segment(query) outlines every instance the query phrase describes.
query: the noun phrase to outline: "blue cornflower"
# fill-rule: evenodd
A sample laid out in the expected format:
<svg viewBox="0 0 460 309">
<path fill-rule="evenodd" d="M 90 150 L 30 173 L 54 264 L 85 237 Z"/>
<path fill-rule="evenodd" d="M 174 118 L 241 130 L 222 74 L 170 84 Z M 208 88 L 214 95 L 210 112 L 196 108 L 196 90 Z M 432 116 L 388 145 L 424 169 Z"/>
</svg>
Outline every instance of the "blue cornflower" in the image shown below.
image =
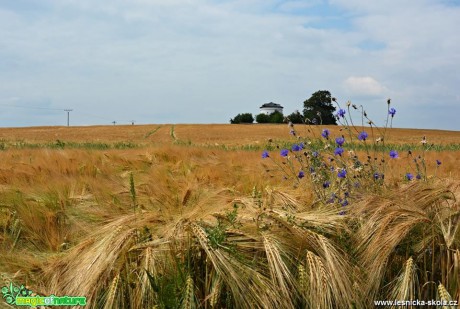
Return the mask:
<svg viewBox="0 0 460 309">
<path fill-rule="evenodd" d="M 397 111 L 393 108 L 390 108 L 388 112 L 389 115 L 391 115 L 391 117 L 395 117 L 394 116 L 396 112 Z"/>
<path fill-rule="evenodd" d="M 412 180 L 414 176 L 410 173 L 406 173 L 406 179 L 410 181 Z"/>
<path fill-rule="evenodd" d="M 302 147 L 300 145 L 296 144 L 294 144 L 291 149 L 293 150 L 291 151 L 298 151 L 302 150 Z"/>
<path fill-rule="evenodd" d="M 321 134 L 324 138 L 328 139 L 330 134 L 330 131 L 327 129 L 323 129 L 322 133 Z"/>
<path fill-rule="evenodd" d="M 362 132 L 358 135 L 358 139 L 362 141 L 365 141 L 367 139 L 368 135 L 364 130 L 363 132 Z"/>
<path fill-rule="evenodd" d="M 299 142 L 299 145 L 301 148 L 302 149 L 306 148 L 305 147 L 305 145 L 302 141 L 300 144 Z"/>
<path fill-rule="evenodd" d="M 419 174 L 417 174 L 416 177 L 416 179 L 420 180 L 421 179 L 421 175 Z"/>
<path fill-rule="evenodd" d="M 344 137 L 339 137 L 335 139 L 336 142 L 338 146 L 342 146 L 343 145 L 345 141 Z"/>
<path fill-rule="evenodd" d="M 344 149 L 340 147 L 339 147 L 335 149 L 334 154 L 336 155 L 340 155 L 341 157 L 344 151 Z"/>
<path fill-rule="evenodd" d="M 299 179 L 303 178 L 305 175 L 303 171 L 299 171 L 298 176 Z"/>
<path fill-rule="evenodd" d="M 438 166 L 440 166 L 441 165 L 441 161 L 440 160 L 436 160 L 437 167 Z"/>
<path fill-rule="evenodd" d="M 340 178 L 345 178 L 347 173 L 345 169 L 343 169 L 339 171 L 337 176 Z"/>
<path fill-rule="evenodd" d="M 312 124 L 317 124 L 317 120 L 318 119 L 314 118 L 311 120 Z"/>
<path fill-rule="evenodd" d="M 315 171 L 314 167 L 310 167 L 309 170 L 311 174 L 312 172 L 312 175 Z"/>
<path fill-rule="evenodd" d="M 346 199 L 344 199 L 341 204 L 342 206 L 343 207 L 347 206 L 349 203 Z"/>
<path fill-rule="evenodd" d="M 291 129 L 290 132 L 291 135 L 296 136 L 296 133 L 294 129 Z"/>
<path fill-rule="evenodd" d="M 289 153 L 289 150 L 287 149 L 282 149 L 280 152 L 280 154 L 282 157 L 286 157 Z"/>
<path fill-rule="evenodd" d="M 397 156 L 399 156 L 397 151 L 393 150 L 391 150 L 390 153 L 390 157 L 394 159 L 397 158 L 399 157 Z"/>
<path fill-rule="evenodd" d="M 269 156 L 269 152 L 266 150 L 264 150 L 262 154 L 262 158 L 268 158 Z"/>
<path fill-rule="evenodd" d="M 343 216 L 344 215 L 347 213 L 343 210 L 339 212 L 339 215 Z"/>
<path fill-rule="evenodd" d="M 338 113 L 335 115 L 339 118 L 340 117 L 344 118 L 344 116 L 346 113 L 347 112 L 343 109 L 339 109 Z"/>
<path fill-rule="evenodd" d="M 323 188 L 325 188 L 325 189 L 329 187 L 330 186 L 330 182 L 329 181 L 325 181 L 323 184 Z"/>
<path fill-rule="evenodd" d="M 312 151 L 312 156 L 316 158 L 317 156 L 318 158 L 318 152 L 314 151 L 313 153 Z"/>
<path fill-rule="evenodd" d="M 380 178 L 380 174 L 376 172 L 377 173 L 373 173 L 375 174 L 373 175 L 375 180 L 379 179 Z"/>
</svg>

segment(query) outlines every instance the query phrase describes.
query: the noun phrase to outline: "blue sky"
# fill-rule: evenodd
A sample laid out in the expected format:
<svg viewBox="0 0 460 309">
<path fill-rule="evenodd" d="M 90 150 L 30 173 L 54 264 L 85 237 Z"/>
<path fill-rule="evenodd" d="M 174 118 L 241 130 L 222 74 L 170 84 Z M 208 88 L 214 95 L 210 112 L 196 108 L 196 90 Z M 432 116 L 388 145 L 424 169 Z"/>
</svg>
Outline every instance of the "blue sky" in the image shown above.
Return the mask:
<svg viewBox="0 0 460 309">
<path fill-rule="evenodd" d="M 421 128 L 460 130 L 460 51 L 460 41 L 457 30 L 460 26 L 460 0 L 400 0 L 396 1 L 340 0 L 321 1 L 229 0 L 0 0 L 0 126 L 66 125 L 67 118 L 64 109 L 71 108 L 71 125 L 110 124 L 113 120 L 122 125 L 134 120 L 139 124 L 160 123 L 226 123 L 239 112 L 258 113 L 259 105 L 272 101 L 285 106 L 285 114 L 302 109 L 304 100 L 317 90 L 329 90 L 342 105 L 347 101 L 363 106 L 376 124 L 382 124 L 386 116 L 386 100 L 390 97 L 397 112 L 393 126 Z"/>
</svg>

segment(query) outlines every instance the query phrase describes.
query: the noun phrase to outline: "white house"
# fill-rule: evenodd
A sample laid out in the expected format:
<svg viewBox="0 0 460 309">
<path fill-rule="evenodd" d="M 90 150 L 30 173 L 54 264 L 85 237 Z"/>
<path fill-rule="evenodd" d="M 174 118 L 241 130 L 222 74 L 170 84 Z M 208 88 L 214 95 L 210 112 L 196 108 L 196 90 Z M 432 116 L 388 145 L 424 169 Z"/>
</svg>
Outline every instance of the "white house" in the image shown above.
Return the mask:
<svg viewBox="0 0 460 309">
<path fill-rule="evenodd" d="M 279 104 L 271 102 L 270 103 L 266 103 L 261 106 L 260 109 L 260 113 L 262 113 L 268 115 L 269 115 L 276 111 L 283 113 L 283 107 Z"/>
</svg>

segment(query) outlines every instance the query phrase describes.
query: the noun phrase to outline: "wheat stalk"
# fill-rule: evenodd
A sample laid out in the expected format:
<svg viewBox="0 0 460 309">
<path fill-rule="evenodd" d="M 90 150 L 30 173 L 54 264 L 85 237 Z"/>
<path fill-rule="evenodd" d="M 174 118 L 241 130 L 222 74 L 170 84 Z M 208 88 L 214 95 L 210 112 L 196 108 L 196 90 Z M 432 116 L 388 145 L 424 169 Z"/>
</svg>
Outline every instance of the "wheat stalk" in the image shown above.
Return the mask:
<svg viewBox="0 0 460 309">
<path fill-rule="evenodd" d="M 191 309 L 196 307 L 195 305 L 194 286 L 194 282 L 191 276 L 189 275 L 188 275 L 186 280 L 185 291 L 183 301 L 181 308 L 187 309 Z"/>
<path fill-rule="evenodd" d="M 222 285 L 222 281 L 219 277 L 213 287 L 211 293 L 209 297 L 209 303 L 211 308 L 215 308 L 217 306 L 219 298 L 221 291 Z"/>
<path fill-rule="evenodd" d="M 117 274 L 113 279 L 110 285 L 108 293 L 104 307 L 104 309 L 107 309 L 114 308 L 114 301 L 118 286 L 118 284 L 120 277 L 119 273 L 117 273 Z"/>
</svg>

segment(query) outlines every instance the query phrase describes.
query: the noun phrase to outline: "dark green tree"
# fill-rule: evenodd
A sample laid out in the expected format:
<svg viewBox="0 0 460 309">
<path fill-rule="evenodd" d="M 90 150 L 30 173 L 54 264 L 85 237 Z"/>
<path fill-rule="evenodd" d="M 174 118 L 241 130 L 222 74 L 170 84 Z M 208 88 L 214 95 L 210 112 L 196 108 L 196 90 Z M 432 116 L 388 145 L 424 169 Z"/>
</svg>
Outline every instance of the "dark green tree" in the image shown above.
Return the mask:
<svg viewBox="0 0 460 309">
<path fill-rule="evenodd" d="M 261 113 L 257 115 L 256 118 L 257 123 L 269 123 L 270 121 L 270 116 L 266 114 L 262 113 Z"/>
<path fill-rule="evenodd" d="M 312 96 L 304 102 L 304 108 L 303 112 L 306 122 L 315 124 L 333 125 L 337 125 L 336 119 L 333 113 L 336 109 L 332 104 L 332 98 L 330 92 L 325 90 L 321 90 L 312 94 Z"/>
<path fill-rule="evenodd" d="M 283 123 L 284 119 L 284 117 L 282 113 L 278 111 L 274 111 L 276 112 L 271 113 L 269 117 L 270 117 L 270 123 Z"/>
<path fill-rule="evenodd" d="M 253 123 L 254 121 L 253 115 L 250 113 L 243 113 L 237 115 L 232 119 L 230 121 L 231 124 L 248 123 Z"/>
<path fill-rule="evenodd" d="M 298 110 L 294 112 L 287 116 L 287 120 L 292 123 L 295 124 L 300 124 L 304 123 L 304 117 Z"/>
</svg>

